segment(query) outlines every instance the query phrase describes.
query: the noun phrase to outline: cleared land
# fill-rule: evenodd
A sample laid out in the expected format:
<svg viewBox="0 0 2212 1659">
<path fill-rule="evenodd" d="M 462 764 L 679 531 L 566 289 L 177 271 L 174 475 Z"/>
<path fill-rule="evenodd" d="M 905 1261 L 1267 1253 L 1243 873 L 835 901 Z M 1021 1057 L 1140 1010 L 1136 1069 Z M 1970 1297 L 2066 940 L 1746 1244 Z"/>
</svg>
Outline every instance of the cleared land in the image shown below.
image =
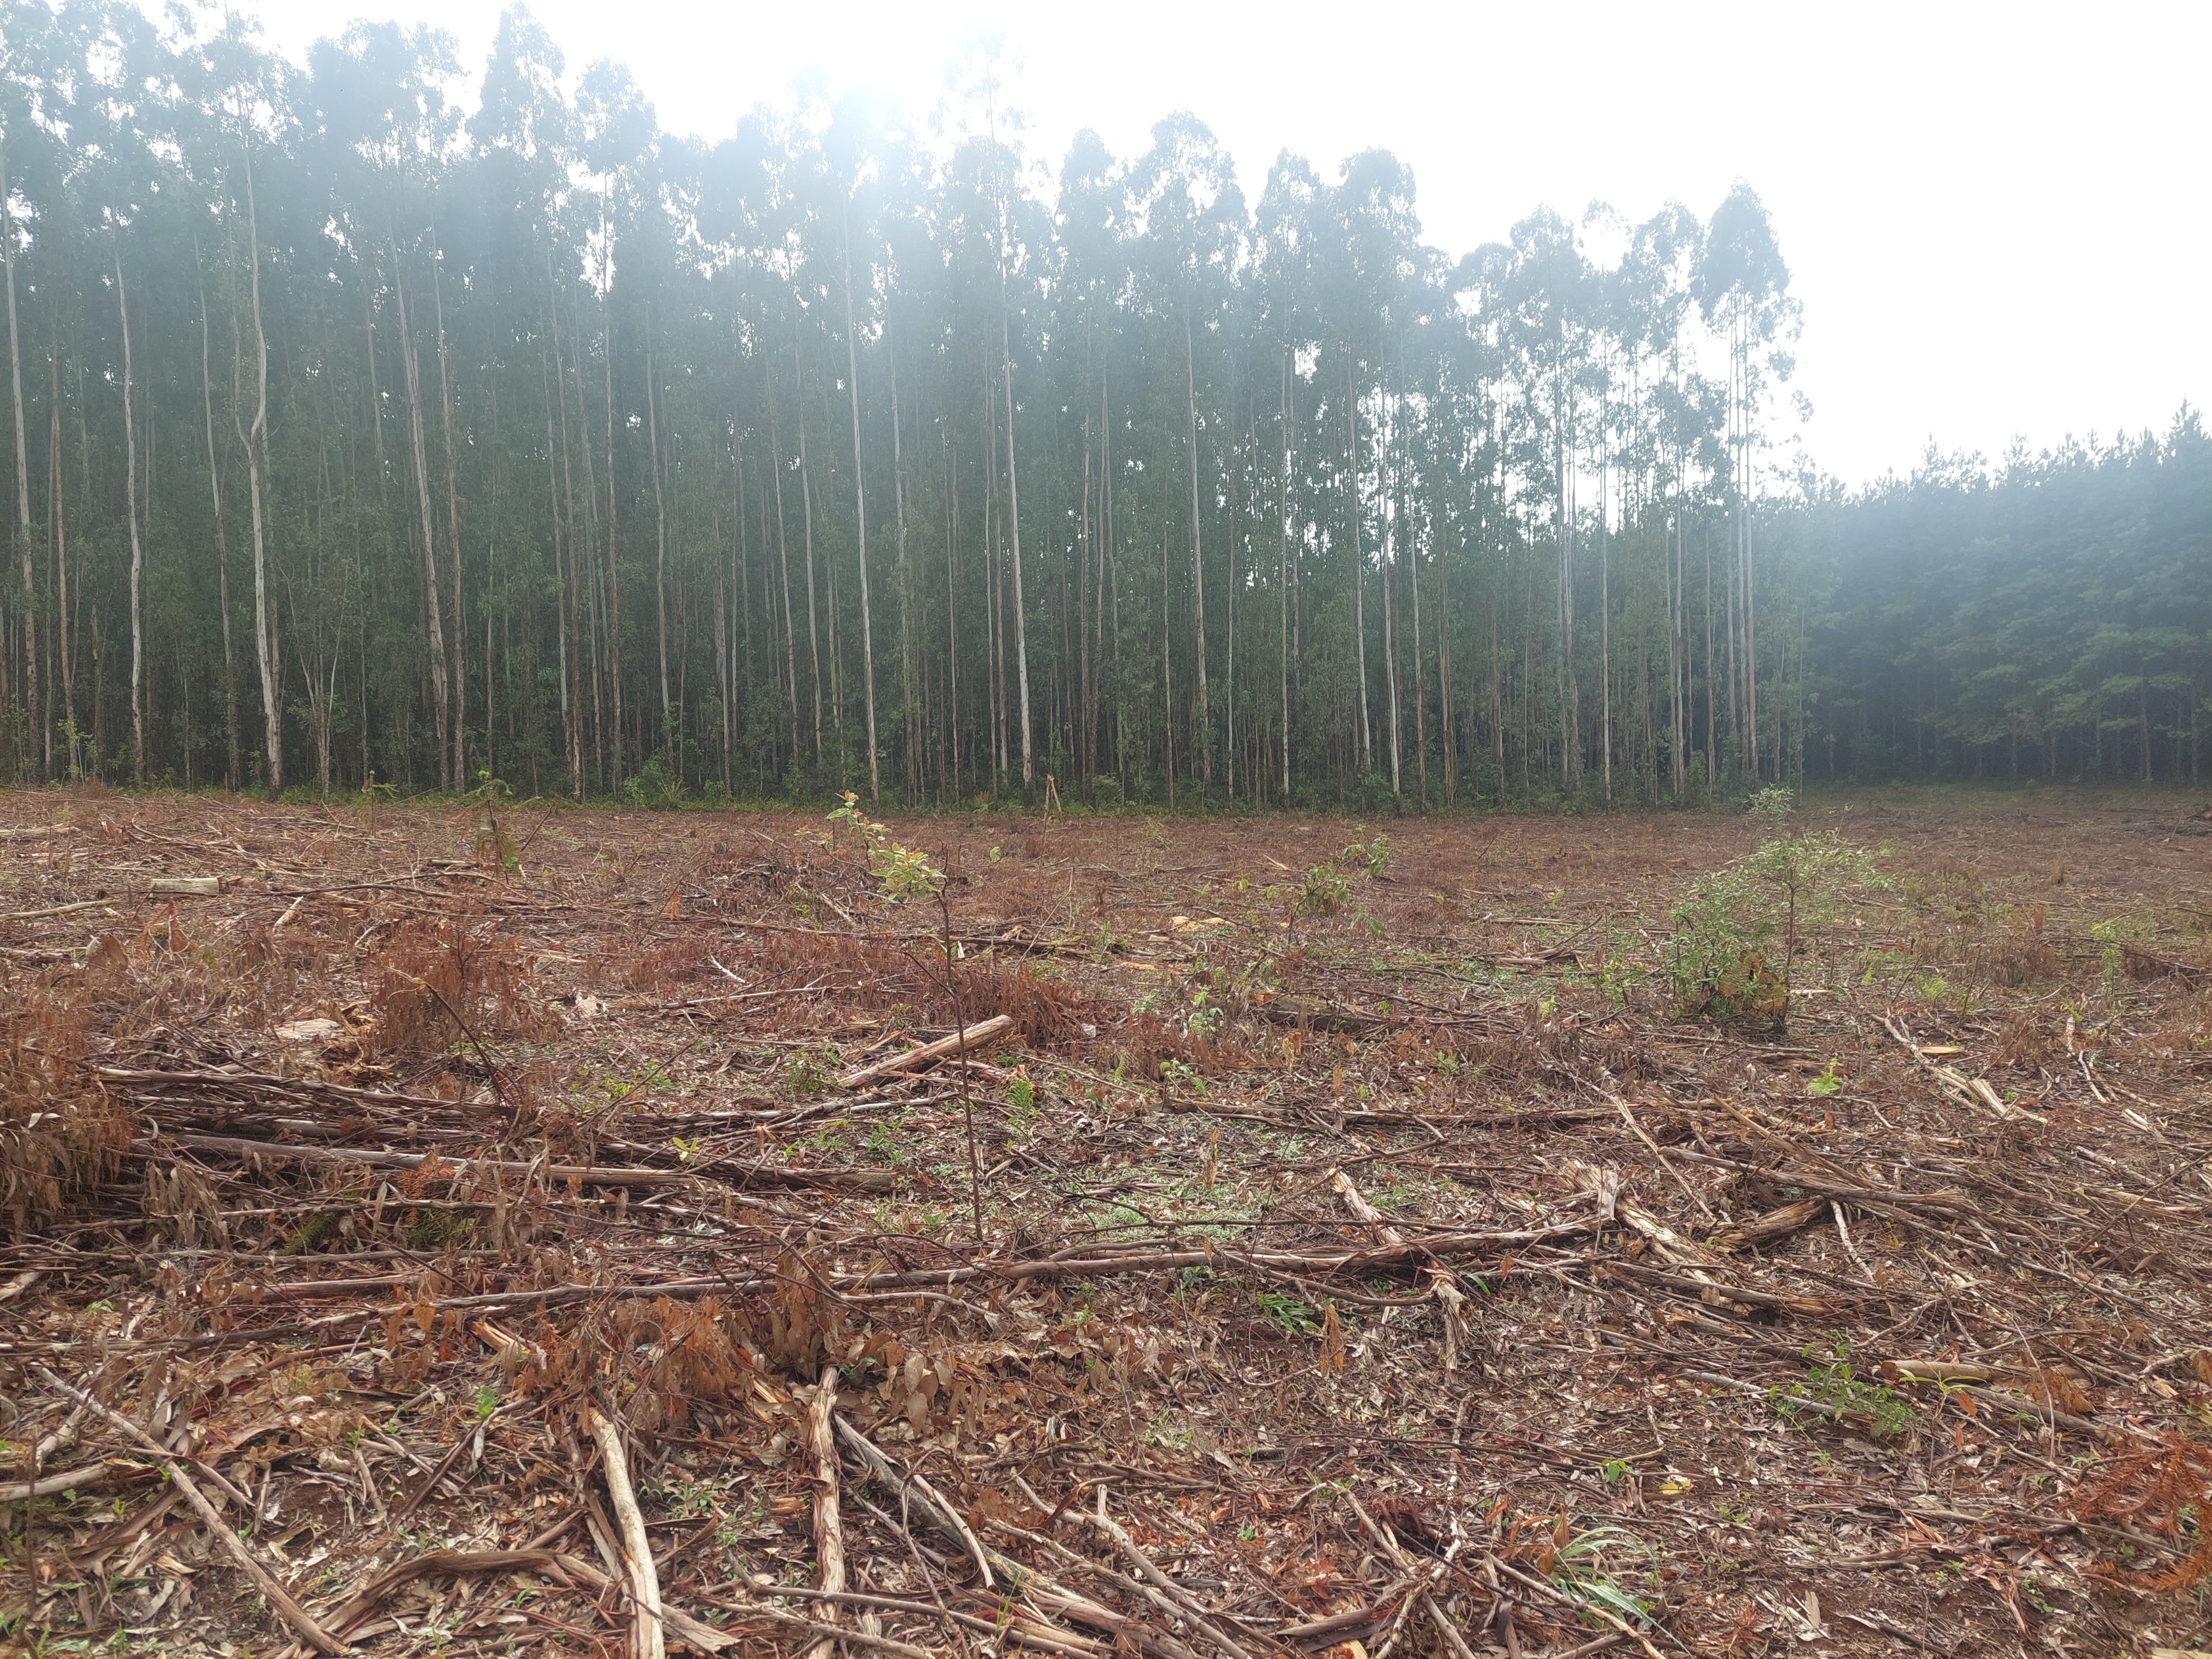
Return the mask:
<svg viewBox="0 0 2212 1659">
<path fill-rule="evenodd" d="M 847 1651 L 1190 1655 L 2121 1651 L 2204 1646 L 2212 1587 L 2212 830 L 2200 799 L 2056 793 L 1823 800 L 1808 816 L 1872 852 L 1881 875 L 1799 959 L 1786 1034 L 1683 1019 L 1666 976 L 1673 907 L 1766 832 L 1742 816 L 1419 822 L 933 819 L 891 824 L 873 868 L 856 829 L 811 816 L 294 807 L 82 793 L 0 797 L 0 1360 L 9 1498 L 0 1601 L 13 1636 L 170 1652 L 265 1652 L 318 1639 L 370 1652 L 801 1651 L 842 1632 Z M 850 1074 L 1003 1014 L 1007 1035 L 916 1076 Z M 896 842 L 952 877 L 945 896 L 891 897 Z"/>
</svg>

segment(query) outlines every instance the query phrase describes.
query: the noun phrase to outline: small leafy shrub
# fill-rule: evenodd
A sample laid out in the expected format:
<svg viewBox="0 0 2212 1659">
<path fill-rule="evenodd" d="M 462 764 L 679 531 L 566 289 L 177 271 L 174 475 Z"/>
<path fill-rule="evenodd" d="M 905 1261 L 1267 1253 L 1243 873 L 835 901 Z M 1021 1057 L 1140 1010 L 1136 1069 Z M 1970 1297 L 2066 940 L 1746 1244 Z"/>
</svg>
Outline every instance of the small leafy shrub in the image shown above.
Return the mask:
<svg viewBox="0 0 2212 1659">
<path fill-rule="evenodd" d="M 1385 872 L 1393 857 L 1393 846 L 1388 835 L 1377 834 L 1362 842 L 1347 846 L 1340 856 L 1340 863 L 1363 865 L 1370 877 L 1379 877 Z"/>
<path fill-rule="evenodd" d="M 1288 1336 L 1310 1336 L 1320 1334 L 1322 1324 L 1313 1308 L 1285 1292 L 1269 1290 L 1260 1291 L 1257 1299 L 1261 1313 Z"/>
<path fill-rule="evenodd" d="M 1025 1139 L 1033 1130 L 1041 1115 L 1036 1085 L 1024 1073 L 1018 1073 L 1008 1084 L 1009 1128 L 1016 1136 Z"/>
<path fill-rule="evenodd" d="M 847 824 L 857 830 L 865 844 L 869 867 L 888 900 L 898 902 L 933 894 L 943 878 L 920 849 L 909 848 L 892 840 L 884 823 L 869 819 L 859 810 L 857 793 L 848 791 L 842 795 L 843 805 L 829 815 L 831 822 Z M 995 862 L 1000 850 L 994 847 L 992 855 Z"/>
<path fill-rule="evenodd" d="M 1849 1346 L 1839 1344 L 1830 1364 L 1809 1364 L 1805 1382 L 1797 1396 L 1828 1407 L 1866 1428 L 1875 1438 L 1893 1438 L 1904 1435 L 1915 1420 L 1912 1407 L 1884 1386 L 1866 1382 L 1854 1375 Z M 1789 1419 L 1801 1409 L 1786 1389 L 1771 1389 L 1769 1397 L 1778 1414 Z"/>
<path fill-rule="evenodd" d="M 1312 915 L 1334 915 L 1351 896 L 1350 882 L 1333 863 L 1310 866 L 1299 892 L 1298 907 L 1303 913 Z"/>
<path fill-rule="evenodd" d="M 1669 969 L 1678 1003 L 1685 1014 L 1780 1031 L 1787 1026 L 1795 963 L 1844 912 L 1856 893 L 1884 884 L 1868 852 L 1830 833 L 1799 834 L 1785 829 L 1747 855 L 1698 879 L 1673 912 Z M 1772 821 L 1787 816 L 1788 791 L 1765 788 L 1753 801 L 1754 812 Z"/>
<path fill-rule="evenodd" d="M 1572 1534 L 1562 1516 L 1550 1547 L 1540 1559 L 1553 1585 L 1579 1607 L 1601 1609 L 1620 1620 L 1648 1626 L 1653 1620 L 1653 1607 L 1629 1589 L 1623 1580 L 1650 1575 L 1654 1552 L 1650 1545 L 1619 1526 L 1604 1524 Z"/>
<path fill-rule="evenodd" d="M 686 793 L 681 779 L 672 775 L 658 755 L 649 758 L 637 773 L 623 782 L 622 788 L 623 798 L 635 807 L 650 810 L 670 810 L 683 805 Z"/>
<path fill-rule="evenodd" d="M 1328 861 L 1309 867 L 1297 896 L 1297 909 L 1310 915 L 1333 915 L 1351 899 L 1351 874 L 1363 872 L 1371 879 L 1383 877 L 1395 854 L 1389 836 L 1378 834 L 1349 845 Z"/>
</svg>

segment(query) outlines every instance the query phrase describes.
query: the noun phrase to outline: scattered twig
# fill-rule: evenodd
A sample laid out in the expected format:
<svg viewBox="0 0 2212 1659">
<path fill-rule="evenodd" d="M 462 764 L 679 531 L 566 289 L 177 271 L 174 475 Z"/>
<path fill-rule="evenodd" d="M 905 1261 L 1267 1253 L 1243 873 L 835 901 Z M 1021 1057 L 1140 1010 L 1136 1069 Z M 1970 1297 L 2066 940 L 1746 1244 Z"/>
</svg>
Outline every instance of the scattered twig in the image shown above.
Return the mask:
<svg viewBox="0 0 2212 1659">
<path fill-rule="evenodd" d="M 48 1386 L 88 1407 L 92 1413 L 161 1461 L 164 1474 L 186 1498 L 207 1528 L 276 1611 L 316 1650 L 330 1656 L 342 1654 L 345 1648 L 317 1622 L 252 1557 L 239 1537 L 177 1461 L 156 1441 L 137 1425 L 97 1401 L 92 1395 L 69 1384 L 42 1364 L 33 1364 L 28 1371 Z"/>
</svg>

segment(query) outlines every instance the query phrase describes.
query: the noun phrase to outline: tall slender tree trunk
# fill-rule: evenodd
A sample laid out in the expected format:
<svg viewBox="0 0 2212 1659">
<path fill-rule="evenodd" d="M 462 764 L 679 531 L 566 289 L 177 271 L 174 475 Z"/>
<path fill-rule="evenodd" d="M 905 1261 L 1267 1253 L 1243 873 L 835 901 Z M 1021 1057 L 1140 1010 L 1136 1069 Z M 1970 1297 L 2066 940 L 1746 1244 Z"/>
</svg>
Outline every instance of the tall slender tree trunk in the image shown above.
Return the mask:
<svg viewBox="0 0 2212 1659">
<path fill-rule="evenodd" d="M 1194 398 L 1194 366 L 1189 301 L 1187 294 L 1183 317 L 1186 354 L 1186 410 L 1187 458 L 1190 480 L 1192 570 L 1193 574 L 1192 611 L 1194 643 L 1194 740 L 1200 759 L 1201 786 L 1210 788 L 1212 775 L 1208 690 L 1204 577 L 1202 562 L 1200 489 L 1195 430 Z"/>
<path fill-rule="evenodd" d="M 466 684 L 463 608 L 463 562 L 459 503 L 454 428 L 455 412 L 450 383 L 448 341 L 442 314 L 441 252 L 434 247 L 432 262 L 434 316 L 441 399 L 441 422 L 447 501 L 448 535 L 451 556 L 452 635 L 453 642 L 450 775 L 452 788 L 466 788 L 465 724 Z M 487 659 L 487 693 L 489 696 L 489 662 Z"/>
<path fill-rule="evenodd" d="M 1756 641 L 1756 607 L 1753 557 L 1753 457 L 1751 426 L 1752 414 L 1749 380 L 1750 348 L 1747 318 L 1739 325 L 1741 366 L 1737 375 L 1741 390 L 1742 413 L 1741 418 L 1741 475 L 1738 495 L 1741 507 L 1741 544 L 1747 738 L 1747 771 L 1753 784 L 1760 780 L 1762 767 L 1759 728 Z"/>
<path fill-rule="evenodd" d="M 624 774 L 625 713 L 622 656 L 616 451 L 616 410 L 613 379 L 612 309 L 612 236 L 603 194 L 601 221 L 601 275 L 605 428 L 605 461 L 607 477 L 605 558 L 606 665 L 614 734 L 610 746 L 611 784 L 618 787 Z"/>
<path fill-rule="evenodd" d="M 1160 632 L 1163 667 L 1164 745 L 1168 802 L 1171 808 L 1176 800 L 1175 730 L 1172 693 L 1172 628 L 1169 625 L 1171 614 L 1171 557 L 1169 541 L 1164 532 L 1162 567 L 1163 582 L 1162 627 Z"/>
<path fill-rule="evenodd" d="M 1376 496 L 1382 504 L 1382 678 L 1389 685 L 1389 793 L 1392 801 L 1405 801 L 1405 781 L 1400 763 L 1405 746 L 1398 723 L 1398 646 L 1391 595 L 1402 555 L 1408 569 L 1412 564 L 1405 538 L 1405 503 L 1395 495 L 1395 448 L 1398 445 L 1398 408 L 1386 391 L 1382 411 L 1389 420 L 1389 428 L 1376 452 Z M 1413 641 L 1413 664 L 1420 666 L 1420 641 Z"/>
<path fill-rule="evenodd" d="M 1100 567 L 1099 592 L 1092 619 L 1092 708 L 1098 712 L 1101 703 L 1099 682 L 1107 647 L 1106 619 L 1109 605 L 1114 617 L 1113 654 L 1119 667 L 1118 594 L 1115 586 L 1113 495 L 1110 408 L 1107 368 L 1101 362 L 1100 538 Z M 1127 785 L 1125 755 L 1121 744 L 1121 690 L 1117 674 L 1115 741 L 1117 780 L 1125 795 Z"/>
<path fill-rule="evenodd" d="M 811 483 L 799 356 L 794 347 L 794 381 L 799 391 L 798 404 L 799 475 L 801 486 L 804 565 L 809 607 L 810 649 L 814 744 L 817 775 L 825 766 L 826 756 L 823 735 L 822 663 L 812 528 Z"/>
<path fill-rule="evenodd" d="M 1571 795 L 1580 789 L 1579 683 L 1575 662 L 1574 556 L 1575 507 L 1567 437 L 1571 401 L 1555 386 L 1554 405 L 1554 458 L 1559 566 L 1559 606 L 1561 641 L 1559 657 L 1559 701 L 1562 776 L 1565 788 Z"/>
<path fill-rule="evenodd" d="M 1713 601 L 1711 534 L 1703 537 L 1705 574 L 1704 635 L 1705 654 L 1706 789 L 1710 792 L 1718 785 L 1716 725 L 1715 653 L 1713 634 Z"/>
<path fill-rule="evenodd" d="M 582 671 L 586 659 L 579 614 L 581 558 L 579 547 L 587 537 L 587 523 L 580 523 L 571 454 L 567 392 L 568 381 L 559 321 L 559 292 L 554 283 L 550 249 L 548 255 L 548 319 L 553 354 L 549 412 L 549 443 L 553 440 L 552 408 L 557 405 L 559 468 L 556 529 L 565 526 L 566 535 L 556 537 L 556 564 L 560 572 L 559 586 L 561 661 L 565 741 L 574 797 L 581 801 L 586 787 L 583 747 L 584 707 Z"/>
<path fill-rule="evenodd" d="M 994 793 L 1009 769 L 1008 723 L 1005 666 L 1005 562 L 1000 544 L 1003 515 L 999 507 L 999 422 L 995 369 L 986 362 L 984 386 L 987 494 L 984 504 L 983 549 L 988 563 L 985 593 L 988 639 L 989 733 L 994 742 L 993 787 Z"/>
<path fill-rule="evenodd" d="M 957 576 L 958 513 L 957 477 L 953 470 L 949 436 L 940 423 L 940 458 L 945 480 L 945 588 L 947 625 L 946 678 L 946 727 L 951 795 L 957 799 L 961 791 L 960 712 L 958 683 Z"/>
<path fill-rule="evenodd" d="M 204 275 L 198 283 L 203 340 L 203 399 L 216 548 L 225 701 L 226 758 L 225 787 L 234 793 L 240 786 L 240 761 L 236 677 L 228 580 L 226 516 L 212 416 L 211 370 L 211 341 Z M 200 253 L 197 234 L 194 240 L 196 275 L 200 271 Z"/>
<path fill-rule="evenodd" d="M 420 530 L 422 536 L 424 614 L 428 645 L 440 780 L 443 787 L 456 787 L 447 738 L 451 726 L 451 696 L 435 539 L 434 516 L 428 469 L 426 433 L 418 357 L 407 307 L 404 279 L 395 242 L 392 246 L 396 305 L 405 389 L 408 399 L 410 453 L 416 475 Z"/>
<path fill-rule="evenodd" d="M 1601 568 L 1601 626 L 1600 651 L 1601 688 L 1601 726 L 1602 788 L 1606 805 L 1609 810 L 1613 804 L 1612 759 L 1613 756 L 1612 698 L 1613 662 L 1610 652 L 1609 554 L 1610 540 L 1607 456 L 1606 447 L 1606 415 L 1601 404 L 1599 428 L 1599 468 L 1598 534 Z"/>
<path fill-rule="evenodd" d="M 1363 508 L 1358 435 L 1358 395 L 1350 350 L 1347 345 L 1346 362 L 1349 472 L 1348 477 L 1353 561 L 1353 626 L 1358 687 L 1358 744 L 1362 781 L 1373 773 L 1372 726 L 1370 712 L 1364 614 L 1364 581 L 1365 564 L 1362 538 Z"/>
<path fill-rule="evenodd" d="M 1021 549 L 1014 398 L 1012 395 L 1010 337 L 1001 270 L 1001 314 L 1003 387 L 1006 422 L 1007 522 L 1012 560 L 1013 616 L 1023 783 L 1025 798 L 1034 787 L 1034 764 L 1029 663 L 1026 649 L 1025 605 Z"/>
<path fill-rule="evenodd" d="M 659 428 L 659 393 L 656 364 L 648 332 L 646 356 L 648 439 L 656 512 L 655 583 L 658 661 L 661 732 L 658 747 L 672 758 L 675 726 L 670 689 L 666 571 L 668 531 L 663 459 Z"/>
<path fill-rule="evenodd" d="M 919 646 L 914 634 L 915 585 L 908 558 L 908 529 L 904 506 L 902 423 L 897 375 L 897 353 L 886 311 L 884 350 L 889 370 L 893 458 L 895 550 L 900 628 L 902 725 L 908 805 L 917 804 L 923 787 L 923 720 L 918 705 L 916 650 Z"/>
<path fill-rule="evenodd" d="M 1281 374 L 1281 447 L 1279 570 L 1280 731 L 1280 775 L 1283 801 L 1288 804 L 1291 788 L 1291 723 L 1290 680 L 1291 641 L 1290 546 L 1291 530 L 1293 477 L 1291 444 L 1291 352 L 1286 342 L 1283 350 Z"/>
<path fill-rule="evenodd" d="M 280 797 L 283 781 L 280 672 L 268 599 L 266 533 L 263 477 L 267 424 L 268 348 L 260 292 L 257 205 L 249 147 L 243 151 L 247 196 L 251 307 L 255 338 L 255 408 L 252 421 L 241 435 L 247 461 L 252 541 L 257 659 L 263 702 L 266 786 L 271 799 Z"/>
<path fill-rule="evenodd" d="M 559 711 L 562 753 L 570 771 L 571 793 L 580 793 L 581 783 L 576 732 L 576 706 L 572 693 L 571 592 L 566 554 L 573 543 L 573 526 L 568 525 L 561 485 L 562 471 L 566 462 L 566 445 L 556 434 L 554 393 L 559 382 L 557 371 L 541 356 L 547 440 L 548 508 L 552 544 Z M 558 332 L 550 330 L 556 353 Z M 565 428 L 565 408 L 559 424 Z"/>
<path fill-rule="evenodd" d="M 789 714 L 791 755 L 795 768 L 799 753 L 799 702 L 796 679 L 795 623 L 783 501 L 782 478 L 779 442 L 772 417 L 770 422 L 772 467 L 776 480 L 775 492 L 778 555 L 781 570 L 783 605 L 786 684 Z"/>
<path fill-rule="evenodd" d="M 68 567 L 61 392 L 58 374 L 58 341 L 49 356 L 50 392 L 50 512 L 52 523 L 55 563 L 56 647 L 61 685 L 64 728 L 68 744 L 67 767 L 72 779 L 82 770 L 82 738 L 76 719 L 75 643 Z M 50 752 L 46 769 L 52 770 Z"/>
<path fill-rule="evenodd" d="M 1457 765 L 1456 749 L 1458 734 L 1455 727 L 1450 644 L 1452 623 L 1450 566 L 1439 547 L 1437 562 L 1438 585 L 1438 614 L 1436 626 L 1443 797 L 1447 808 L 1455 804 Z M 1459 544 L 1462 559 L 1466 552 L 1463 532 Z"/>
<path fill-rule="evenodd" d="M 362 252 L 365 357 L 369 398 L 368 419 L 375 459 L 380 505 L 383 500 L 388 469 L 382 435 L 382 403 L 378 384 L 374 319 L 374 284 L 373 247 L 364 247 Z M 234 326 L 236 319 L 234 303 Z"/>
<path fill-rule="evenodd" d="M 14 516 L 11 527 L 19 562 L 21 584 L 23 686 L 27 755 L 35 754 L 45 728 L 41 720 L 37 669 L 38 652 L 36 584 L 32 542 L 21 363 L 15 285 L 15 234 L 9 200 L 3 141 L 0 141 L 0 274 L 4 274 L 6 297 L 15 465 Z"/>
<path fill-rule="evenodd" d="M 865 475 L 850 260 L 849 225 L 842 252 L 848 368 L 848 389 L 854 461 L 854 478 L 856 502 L 856 533 L 862 630 L 865 724 L 871 803 L 880 800 L 880 783 L 875 678 L 873 671 L 872 627 L 866 508 Z"/>
<path fill-rule="evenodd" d="M 1075 719 L 1077 732 L 1072 752 L 1082 776 L 1087 780 L 1096 775 L 1095 715 L 1091 688 L 1091 623 L 1094 565 L 1092 451 L 1090 421 L 1087 413 L 1084 421 L 1083 466 L 1077 527 L 1078 585 L 1075 639 L 1078 678 Z"/>
<path fill-rule="evenodd" d="M 133 749 L 133 783 L 143 786 L 145 780 L 145 742 L 143 683 L 143 641 L 142 592 L 143 558 L 137 502 L 138 474 L 135 424 L 132 405 L 133 372 L 125 275 L 118 246 L 113 258 L 122 345 L 121 397 L 126 463 L 126 516 L 131 556 L 128 592 L 131 652 L 130 689 Z"/>
<path fill-rule="evenodd" d="M 1394 423 L 1388 425 L 1376 447 L 1378 498 L 1383 517 L 1378 586 L 1382 600 L 1382 626 L 1383 661 L 1388 694 L 1389 750 L 1391 789 L 1395 805 L 1402 804 L 1401 751 L 1399 685 L 1395 657 L 1395 623 L 1393 592 L 1401 528 L 1395 521 L 1390 491 L 1391 450 L 1395 432 Z M 1382 392 L 1386 423 L 1390 415 L 1388 392 Z"/>
</svg>

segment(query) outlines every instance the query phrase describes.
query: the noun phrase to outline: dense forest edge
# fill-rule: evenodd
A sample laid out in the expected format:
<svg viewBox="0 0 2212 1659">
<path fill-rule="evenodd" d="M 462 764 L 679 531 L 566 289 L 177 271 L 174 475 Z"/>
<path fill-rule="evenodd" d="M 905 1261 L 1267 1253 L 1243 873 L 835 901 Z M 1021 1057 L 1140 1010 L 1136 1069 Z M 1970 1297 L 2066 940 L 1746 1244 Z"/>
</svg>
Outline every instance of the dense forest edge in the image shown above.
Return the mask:
<svg viewBox="0 0 2212 1659">
<path fill-rule="evenodd" d="M 750 113 L 715 143 L 668 134 L 623 69 L 596 63 L 568 91 L 561 52 L 523 9 L 507 12 L 479 81 L 441 33 L 358 24 L 289 64 L 237 16 L 147 16 L 108 0 L 0 0 L 0 235 L 7 302 L 11 556 L 0 581 L 0 781 L 334 792 L 492 790 L 637 803 L 826 800 L 848 790 L 889 807 L 1019 798 L 1073 805 L 1568 807 L 1697 804 L 1772 786 L 1974 780 L 2196 783 L 2212 678 L 2212 442 L 2193 408 L 2154 431 L 1986 459 L 1930 453 L 1907 476 L 1846 489 L 1807 459 L 1790 353 L 1800 319 L 1786 260 L 1758 195 L 1741 184 L 1707 216 L 1532 213 L 1499 242 L 1454 256 L 1424 243 L 1409 169 L 1377 151 L 1323 174 L 1286 152 L 1249 203 L 1219 143 L 1193 115 L 1170 116 L 1134 157 L 1081 133 L 1052 170 L 1025 155 L 988 67 L 969 74 L 927 133 L 856 102 Z"/>
</svg>

